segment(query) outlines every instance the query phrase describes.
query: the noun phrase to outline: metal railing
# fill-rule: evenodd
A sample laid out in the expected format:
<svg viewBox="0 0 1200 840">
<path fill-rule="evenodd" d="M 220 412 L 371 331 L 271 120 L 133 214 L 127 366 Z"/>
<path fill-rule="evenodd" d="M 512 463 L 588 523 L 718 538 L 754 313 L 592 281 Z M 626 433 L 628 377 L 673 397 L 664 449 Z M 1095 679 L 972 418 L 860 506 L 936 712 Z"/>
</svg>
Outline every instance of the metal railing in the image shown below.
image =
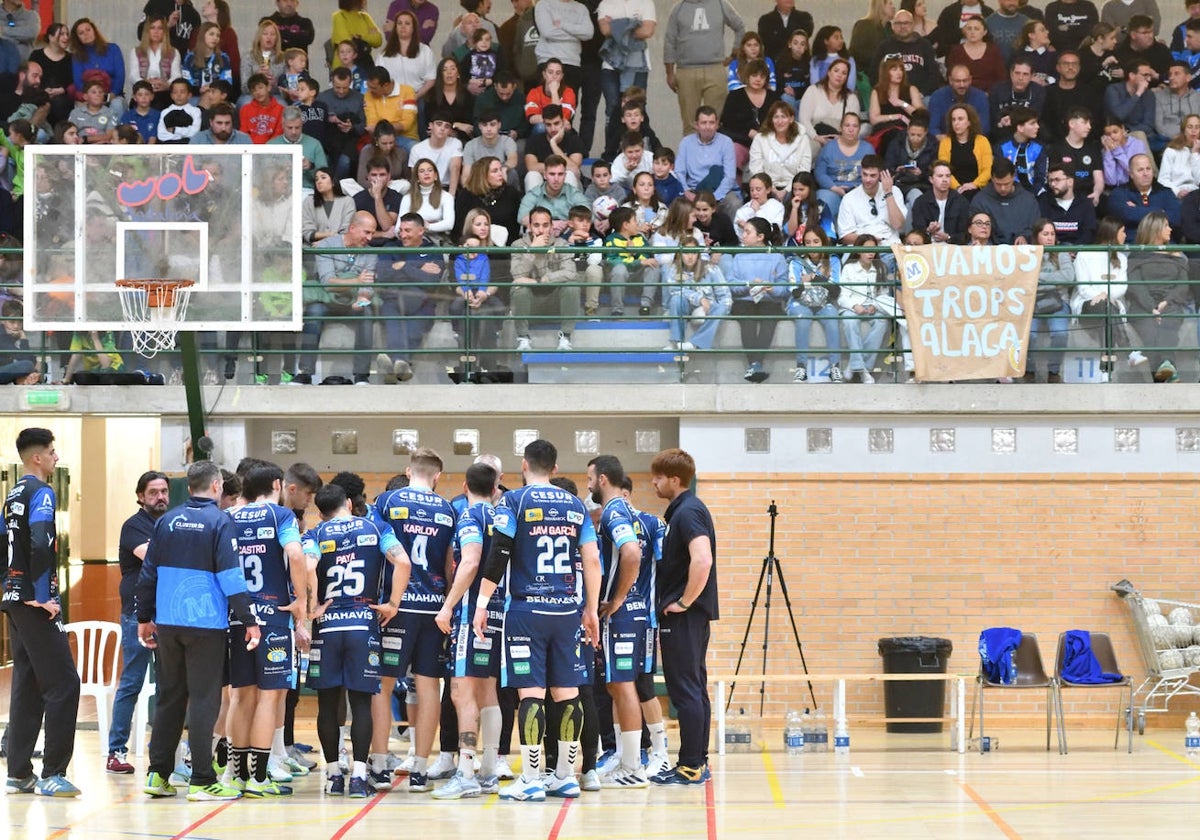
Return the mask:
<svg viewBox="0 0 1200 840">
<path fill-rule="evenodd" d="M 372 347 L 343 348 L 305 346 L 302 333 L 245 332 L 240 337 L 245 346 L 229 347 L 214 334 L 201 334 L 200 345 L 209 384 L 220 380 L 226 357 L 252 358 L 256 381 L 277 382 L 277 372 L 307 355 L 334 360 L 333 367 L 345 368 L 356 354 L 373 361 L 379 353 L 422 366 L 418 379 L 446 382 L 520 380 L 527 363 L 571 367 L 571 357 L 594 365 L 613 357 L 608 381 L 620 381 L 620 373 L 640 364 L 651 364 L 682 381 L 739 381 L 746 352 L 734 331 L 718 329 L 718 342 L 710 349 L 667 349 L 668 330 L 644 328 L 692 318 L 671 318 L 664 314 L 668 286 L 659 281 L 650 314 L 639 314 L 641 280 L 629 280 L 623 316 L 610 316 L 611 300 L 596 313 L 584 315 L 583 296 L 591 284 L 578 272 L 575 280 L 556 285 L 580 290 L 575 322 L 573 348 L 558 351 L 554 325 L 565 319 L 560 313 L 528 315 L 534 348 L 521 352 L 508 325 L 515 319 L 508 301 L 516 287 L 508 268 L 514 252 L 562 255 L 562 246 L 526 249 L 487 247 L 470 250 L 488 255 L 492 263 L 492 283 L 505 303 L 503 313 L 477 314 L 468 309 L 459 317 L 450 317 L 449 304 L 457 296 L 452 259 L 467 250 L 458 246 L 383 247 L 379 248 L 304 248 L 306 306 L 326 290 L 315 278 L 316 255 L 365 254 L 395 258 L 409 254 L 442 255 L 448 263 L 439 280 L 418 287 L 425 295 L 420 311 L 382 314 L 379 302 L 395 293 L 412 292 L 416 283 L 373 283 L 374 303 L 359 315 L 305 313 L 310 336 L 319 332 L 311 325 L 369 319 L 388 333 L 388 326 L 424 328 L 421 345 L 411 349 L 372 342 Z M 1161 322 L 1179 321 L 1181 338 L 1176 345 L 1146 346 L 1129 326 L 1147 313 L 1069 312 L 1035 317 L 1029 350 L 1030 368 L 1061 364 L 1065 352 L 1079 365 L 1072 378 L 1084 381 L 1118 369 L 1128 381 L 1146 381 L 1146 373 L 1126 372 L 1120 361 L 1133 350 L 1155 358 L 1172 353 L 1177 367 L 1193 368 L 1200 345 L 1200 320 L 1193 302 L 1158 317 Z M 825 330 L 831 320 L 842 333 L 842 359 L 846 357 L 847 324 L 888 320 L 882 347 L 862 350 L 880 362 L 871 367 L 887 381 L 904 381 L 905 356 L 896 319 L 839 310 L 836 315 L 803 314 Z M 777 322 L 770 346 L 752 352 L 765 358 L 776 370 L 794 364 L 798 354 L 818 358 L 829 356 L 828 347 L 814 346 L 798 352 L 791 332 L 777 323 L 797 320 L 785 310 L 791 291 L 778 290 L 779 312 L 763 315 L 725 313 L 720 319 L 740 326 L 747 321 Z M 644 248 L 643 254 L 691 252 L 722 255 L 717 265 L 728 266 L 731 253 L 776 253 L 788 256 L 828 254 L 839 258 L 863 252 L 887 254 L 887 248 L 712 247 L 708 248 Z M 30 353 L 44 361 L 52 380 L 70 357 L 69 332 L 30 334 Z M 602 340 L 580 342 L 576 336 L 619 323 L 644 340 L 618 348 Z M 121 345 L 125 369 L 157 369 L 169 379 L 178 362 L 178 354 L 164 354 L 149 364 Z M 1052 246 L 1047 252 L 1157 251 L 1162 249 L 1143 246 Z M 435 322 L 450 322 L 454 345 L 443 330 L 437 342 L 428 328 Z M 601 254 L 606 267 L 611 248 L 572 248 L 572 255 Z M 1176 249 L 1200 261 L 1200 246 L 1183 246 Z M 498 341 L 475 342 L 475 332 L 497 333 Z M 1061 338 L 1058 344 L 1049 344 L 1046 332 Z M 608 294 L 607 270 L 599 291 Z M 0 249 L 0 254 L 20 254 L 20 250 Z M 685 341 L 692 331 L 684 324 Z"/>
</svg>

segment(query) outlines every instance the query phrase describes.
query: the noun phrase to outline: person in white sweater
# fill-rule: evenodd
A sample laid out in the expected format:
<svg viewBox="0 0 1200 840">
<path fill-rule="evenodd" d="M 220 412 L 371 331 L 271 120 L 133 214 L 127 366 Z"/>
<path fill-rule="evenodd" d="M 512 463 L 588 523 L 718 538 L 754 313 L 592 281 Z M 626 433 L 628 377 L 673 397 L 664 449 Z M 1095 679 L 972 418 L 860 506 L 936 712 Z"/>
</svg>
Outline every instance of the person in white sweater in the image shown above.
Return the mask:
<svg viewBox="0 0 1200 840">
<path fill-rule="evenodd" d="M 439 244 L 446 242 L 455 222 L 454 197 L 443 189 L 436 166 L 430 159 L 424 158 L 417 161 L 414 167 L 415 187 L 401 199 L 398 219 L 410 212 L 418 213 L 426 222 L 426 235 Z"/>
<path fill-rule="evenodd" d="M 797 122 L 795 113 L 786 102 L 778 101 L 770 106 L 760 129 L 752 141 L 749 152 L 748 171 L 752 173 L 765 173 L 771 181 L 774 198 L 782 202 L 790 195 L 792 179 L 798 172 L 811 170 L 812 154 L 812 140 L 807 127 Z"/>
<path fill-rule="evenodd" d="M 1180 200 L 1190 192 L 1200 187 L 1200 115 L 1190 114 L 1182 120 L 1180 134 L 1173 138 L 1164 150 L 1158 176 L 1158 180 L 1161 185 L 1171 189 Z"/>
<path fill-rule="evenodd" d="M 764 172 L 758 172 L 750 177 L 747 183 L 748 200 L 735 214 L 734 225 L 739 237 L 743 242 L 744 226 L 751 218 L 760 217 L 781 228 L 784 222 L 785 210 L 784 205 L 773 196 L 771 179 Z"/>
</svg>

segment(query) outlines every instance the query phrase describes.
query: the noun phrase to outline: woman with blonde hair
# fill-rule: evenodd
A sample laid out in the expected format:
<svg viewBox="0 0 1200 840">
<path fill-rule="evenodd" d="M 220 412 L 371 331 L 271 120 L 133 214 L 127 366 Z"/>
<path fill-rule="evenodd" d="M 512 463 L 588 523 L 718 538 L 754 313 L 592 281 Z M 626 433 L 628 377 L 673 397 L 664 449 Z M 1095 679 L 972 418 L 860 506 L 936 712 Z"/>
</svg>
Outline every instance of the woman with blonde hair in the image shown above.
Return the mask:
<svg viewBox="0 0 1200 840">
<path fill-rule="evenodd" d="M 282 39 L 277 25 L 269 19 L 264 19 L 259 24 L 249 47 L 241 61 L 247 78 L 257 73 L 265 75 L 271 82 L 273 96 L 279 92 L 274 86 L 275 80 L 286 71 L 286 65 L 281 49 Z"/>
<path fill-rule="evenodd" d="M 705 259 L 700 252 L 680 250 L 663 270 L 663 287 L 671 341 L 664 349 L 668 351 L 706 350 L 711 348 L 723 316 L 729 313 L 732 303 L 732 297 L 722 271 L 716 264 Z M 681 250 L 702 247 L 702 241 L 691 235 L 685 235 L 679 243 Z M 685 339 L 689 319 L 695 326 L 691 341 Z"/>
<path fill-rule="evenodd" d="M 1180 133 L 1173 138 L 1164 149 L 1158 175 L 1158 181 L 1161 185 L 1170 189 L 1181 199 L 1194 190 L 1200 187 L 1200 115 L 1192 114 L 1183 118 L 1180 128 Z"/>
<path fill-rule="evenodd" d="M 873 66 L 878 47 L 891 33 L 890 23 L 896 12 L 894 0 L 870 0 L 866 16 L 856 21 L 852 29 L 850 40 L 850 54 L 854 59 L 858 68 L 866 72 L 869 78 L 875 79 L 879 69 Z"/>
<path fill-rule="evenodd" d="M 1153 210 L 1138 223 L 1135 245 L 1150 246 L 1155 250 L 1140 250 L 1129 255 L 1127 272 L 1129 281 L 1127 296 L 1130 325 L 1136 332 L 1152 369 L 1154 382 L 1174 382 L 1179 380 L 1179 375 L 1171 359 L 1171 348 L 1177 348 L 1180 340 L 1181 316 L 1191 305 L 1187 258 L 1179 251 L 1168 251 L 1172 238 L 1172 229 L 1165 212 Z"/>
<path fill-rule="evenodd" d="M 126 77 L 131 86 L 139 81 L 145 81 L 149 83 L 154 93 L 153 107 L 160 110 L 170 104 L 169 95 L 170 82 L 181 75 L 182 65 L 180 54 L 171 44 L 167 31 L 166 19 L 159 17 L 151 17 L 145 22 L 140 43 L 129 50 L 126 65 Z"/>
</svg>

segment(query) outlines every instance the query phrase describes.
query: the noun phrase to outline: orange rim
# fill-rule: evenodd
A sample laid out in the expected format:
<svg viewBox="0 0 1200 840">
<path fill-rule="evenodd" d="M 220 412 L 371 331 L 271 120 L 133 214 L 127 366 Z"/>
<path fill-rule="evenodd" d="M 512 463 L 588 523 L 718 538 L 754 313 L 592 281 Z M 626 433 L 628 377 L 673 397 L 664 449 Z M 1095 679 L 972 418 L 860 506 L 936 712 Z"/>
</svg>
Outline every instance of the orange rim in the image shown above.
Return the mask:
<svg viewBox="0 0 1200 840">
<path fill-rule="evenodd" d="M 182 279 L 123 279 L 115 281 L 118 288 L 131 289 L 144 289 L 147 294 L 147 303 L 149 307 L 156 308 L 170 307 L 174 305 L 176 290 L 192 287 L 195 281 Z"/>
</svg>

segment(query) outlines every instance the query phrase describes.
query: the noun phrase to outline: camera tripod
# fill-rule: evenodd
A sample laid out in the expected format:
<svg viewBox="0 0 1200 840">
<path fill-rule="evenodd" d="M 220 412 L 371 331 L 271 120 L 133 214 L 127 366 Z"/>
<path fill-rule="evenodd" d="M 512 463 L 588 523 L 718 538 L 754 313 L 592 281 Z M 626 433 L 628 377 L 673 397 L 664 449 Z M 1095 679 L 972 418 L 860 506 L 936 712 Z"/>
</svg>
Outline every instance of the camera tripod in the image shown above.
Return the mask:
<svg viewBox="0 0 1200 840">
<path fill-rule="evenodd" d="M 809 673 L 797 627 L 787 586 L 779 559 L 775 553 L 776 519 L 779 511 L 773 499 L 767 509 L 770 519 L 768 553 L 764 558 L 742 641 L 735 669 L 735 678 L 740 672 L 765 579 L 766 585 L 766 595 L 763 603 L 764 611 L 762 653 L 762 673 L 766 675 L 770 637 L 769 629 L 773 584 L 777 576 L 784 600 L 796 647 L 805 674 Z M 765 703 L 765 682 L 760 682 L 760 716 L 763 712 Z M 731 684 L 725 710 L 730 707 L 737 684 L 736 679 Z M 812 681 L 807 682 L 814 709 L 817 705 Z"/>
</svg>

